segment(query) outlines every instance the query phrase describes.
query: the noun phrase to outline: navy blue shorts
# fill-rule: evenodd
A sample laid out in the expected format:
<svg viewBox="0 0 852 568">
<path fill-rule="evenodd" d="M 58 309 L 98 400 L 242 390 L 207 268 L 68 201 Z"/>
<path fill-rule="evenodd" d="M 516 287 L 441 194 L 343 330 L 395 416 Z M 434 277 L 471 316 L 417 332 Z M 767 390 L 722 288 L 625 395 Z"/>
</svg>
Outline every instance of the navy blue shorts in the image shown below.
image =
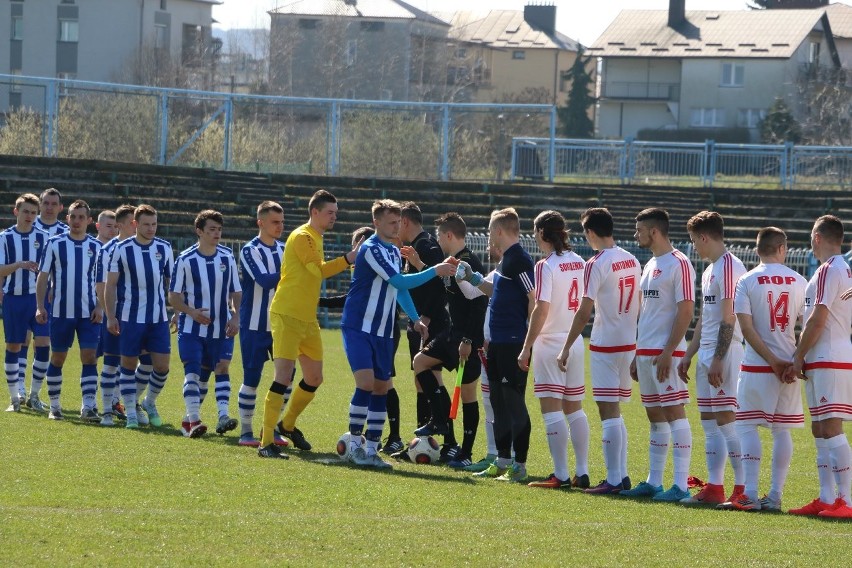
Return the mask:
<svg viewBox="0 0 852 568">
<path fill-rule="evenodd" d="M 233 337 L 219 338 L 218 340 L 220 344 L 217 350 L 217 359 L 213 360 L 207 356 L 203 357 L 201 364 L 203 368 L 210 369 L 214 369 L 219 362 L 223 360 L 230 362 L 233 355 L 234 341 Z M 209 356 L 213 356 L 212 352 Z"/>
<path fill-rule="evenodd" d="M 178 333 L 178 349 L 181 360 L 187 372 L 195 372 L 201 368 L 202 364 L 207 365 L 209 361 L 215 362 L 207 367 L 212 369 L 221 358 L 222 349 L 225 339 L 220 338 L 214 339 L 203 338 L 189 333 Z"/>
<path fill-rule="evenodd" d="M 52 317 L 50 325 L 50 336 L 51 350 L 55 352 L 67 352 L 73 344 L 76 335 L 80 349 L 96 349 L 99 344 L 102 325 L 98 323 L 94 323 L 88 318 L 68 318 Z"/>
<path fill-rule="evenodd" d="M 387 381 L 392 377 L 395 348 L 393 338 L 385 338 L 347 327 L 342 328 L 343 345 L 350 367 L 353 372 L 366 369 L 372 369 L 376 379 Z"/>
<path fill-rule="evenodd" d="M 255 368 L 262 367 L 265 362 L 272 358 L 272 333 L 267 331 L 241 330 L 239 335 L 241 348 L 242 360 L 244 368 Z"/>
<path fill-rule="evenodd" d="M 171 342 L 169 325 L 168 321 L 149 324 L 143 324 L 119 321 L 120 333 L 119 337 L 120 347 L 120 355 L 127 357 L 138 357 L 143 350 L 150 353 L 167 354 L 171 353 Z"/>
<path fill-rule="evenodd" d="M 3 318 L 5 338 L 6 343 L 16 344 L 25 342 L 27 332 L 32 331 L 35 337 L 49 337 L 49 323 L 43 324 L 37 323 L 35 318 L 36 310 L 36 295 L 31 293 L 26 295 L 6 295 L 3 300 Z"/>
<path fill-rule="evenodd" d="M 120 338 L 110 333 L 107 327 L 106 318 L 105 316 L 101 326 L 100 341 L 98 347 L 97 356 L 101 357 L 105 354 L 116 355 L 120 355 Z"/>
</svg>

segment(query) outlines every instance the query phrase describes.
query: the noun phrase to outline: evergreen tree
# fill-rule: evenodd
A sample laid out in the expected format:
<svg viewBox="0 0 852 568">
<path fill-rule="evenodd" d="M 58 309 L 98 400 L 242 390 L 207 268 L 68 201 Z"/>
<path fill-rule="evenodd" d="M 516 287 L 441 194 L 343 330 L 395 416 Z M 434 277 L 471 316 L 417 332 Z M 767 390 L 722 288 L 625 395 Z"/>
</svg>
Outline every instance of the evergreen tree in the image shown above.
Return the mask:
<svg viewBox="0 0 852 568">
<path fill-rule="evenodd" d="M 566 106 L 557 108 L 559 120 L 561 124 L 560 135 L 571 138 L 591 138 L 594 134 L 594 124 L 588 112 L 595 103 L 595 98 L 592 93 L 593 79 L 587 69 L 591 57 L 583 57 L 583 50 L 581 46 L 571 69 L 564 74 L 563 78 L 571 81 L 571 85 Z"/>
<path fill-rule="evenodd" d="M 802 137 L 800 126 L 792 114 L 790 110 L 782 98 L 776 98 L 772 105 L 769 109 L 765 118 L 760 121 L 758 125 L 761 141 L 766 144 L 776 144 L 786 142 L 800 143 Z"/>
</svg>

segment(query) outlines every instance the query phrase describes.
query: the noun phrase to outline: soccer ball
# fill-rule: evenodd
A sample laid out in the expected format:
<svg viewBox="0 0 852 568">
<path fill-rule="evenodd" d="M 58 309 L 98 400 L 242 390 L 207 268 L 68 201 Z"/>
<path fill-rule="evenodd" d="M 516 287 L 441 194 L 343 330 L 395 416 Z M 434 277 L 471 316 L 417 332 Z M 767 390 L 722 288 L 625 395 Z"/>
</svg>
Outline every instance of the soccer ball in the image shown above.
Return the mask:
<svg viewBox="0 0 852 568">
<path fill-rule="evenodd" d="M 436 440 L 430 436 L 425 436 L 421 437 L 416 437 L 409 443 L 407 451 L 408 455 L 413 463 L 424 464 L 436 463 L 440 457 L 440 446 Z"/>
<path fill-rule="evenodd" d="M 345 432 L 345 433 L 341 435 L 337 443 L 336 448 L 336 452 L 339 458 L 344 461 L 348 460 L 351 452 L 350 449 L 350 443 L 351 435 L 349 432 Z M 363 446 L 366 442 L 365 438 L 362 434 L 361 439 L 361 443 Z"/>
</svg>

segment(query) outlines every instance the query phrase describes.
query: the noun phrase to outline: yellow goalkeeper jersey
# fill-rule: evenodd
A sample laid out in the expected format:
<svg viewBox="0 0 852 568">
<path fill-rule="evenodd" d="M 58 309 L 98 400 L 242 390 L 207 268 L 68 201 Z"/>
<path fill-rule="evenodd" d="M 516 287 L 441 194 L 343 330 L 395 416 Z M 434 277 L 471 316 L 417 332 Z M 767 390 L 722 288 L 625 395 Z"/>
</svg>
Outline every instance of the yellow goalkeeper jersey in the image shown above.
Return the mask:
<svg viewBox="0 0 852 568">
<path fill-rule="evenodd" d="M 327 262 L 324 259 L 322 236 L 307 223 L 293 230 L 286 241 L 279 282 L 270 308 L 271 312 L 292 317 L 301 321 L 310 322 L 317 321 L 317 309 L 322 280 L 344 271 L 349 265 L 345 257 L 341 256 Z"/>
</svg>

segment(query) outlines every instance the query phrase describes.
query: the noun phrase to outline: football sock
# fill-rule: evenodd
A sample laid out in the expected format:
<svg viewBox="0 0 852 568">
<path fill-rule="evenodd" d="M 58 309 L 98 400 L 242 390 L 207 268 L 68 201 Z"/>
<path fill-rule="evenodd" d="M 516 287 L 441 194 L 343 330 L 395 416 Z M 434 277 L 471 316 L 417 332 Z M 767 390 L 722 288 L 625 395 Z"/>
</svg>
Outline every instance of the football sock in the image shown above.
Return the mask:
<svg viewBox="0 0 852 568">
<path fill-rule="evenodd" d="M 587 416 L 583 409 L 571 413 L 564 416 L 569 427 L 570 438 L 575 457 L 575 473 L 579 476 L 588 474 L 588 458 L 590 442 L 590 430 Z"/>
<path fill-rule="evenodd" d="M 429 406 L 429 416 L 426 422 L 433 421 L 437 421 L 440 419 L 441 409 L 440 391 L 437 379 L 431 370 L 426 370 L 417 374 L 416 378 L 420 385 Z"/>
<path fill-rule="evenodd" d="M 135 372 L 136 388 L 136 396 L 137 400 L 141 400 L 144 392 L 148 385 L 153 369 L 151 357 L 149 353 L 144 353 L 139 356 L 137 367 Z"/>
<path fill-rule="evenodd" d="M 367 441 L 367 455 L 376 453 L 381 437 L 387 415 L 386 408 L 387 394 L 378 395 L 376 394 L 371 394 L 368 406 L 366 429 L 364 434 Z"/>
<path fill-rule="evenodd" d="M 762 445 L 756 424 L 737 424 L 737 431 L 739 436 L 742 454 L 742 460 L 745 477 L 745 495 L 754 500 L 758 499 L 758 486 L 762 456 Z M 775 457 L 773 453 L 773 461 Z"/>
<path fill-rule="evenodd" d="M 793 443 L 790 429 L 774 427 L 772 429 L 773 442 L 771 486 L 769 494 L 769 497 L 780 502 L 792 459 L 793 451 Z"/>
<path fill-rule="evenodd" d="M 820 501 L 824 503 L 833 503 L 836 497 L 836 482 L 831 467 L 830 451 L 826 440 L 822 438 L 815 438 L 816 448 L 816 456 L 819 484 L 820 482 Z"/>
<path fill-rule="evenodd" d="M 32 380 L 30 392 L 38 394 L 40 391 L 49 365 L 50 349 L 48 346 L 36 346 L 34 349 L 34 358 L 32 368 Z"/>
<path fill-rule="evenodd" d="M 277 382 L 273 382 L 266 396 L 264 403 L 263 426 L 261 438 L 261 447 L 265 447 L 274 443 L 274 439 L 275 429 L 280 417 L 283 401 L 283 394 L 286 388 L 283 384 Z"/>
<path fill-rule="evenodd" d="M 837 489 L 837 497 L 843 499 L 848 505 L 852 504 L 850 500 L 850 491 L 852 484 L 852 451 L 845 433 L 826 439 L 826 444 L 829 450 L 833 474 Z"/>
<path fill-rule="evenodd" d="M 368 407 L 370 402 L 371 392 L 362 389 L 356 388 L 351 399 L 349 410 L 349 432 L 355 437 L 363 434 L 367 420 Z"/>
<path fill-rule="evenodd" d="M 400 404 L 398 394 L 394 387 L 387 392 L 387 415 L 389 430 L 389 440 L 396 440 L 401 438 L 400 433 Z"/>
<path fill-rule="evenodd" d="M 136 382 L 135 371 L 121 366 L 119 372 L 119 385 L 121 397 L 125 406 L 125 413 L 128 420 L 137 420 L 136 405 L 137 400 L 136 393 Z"/>
<path fill-rule="evenodd" d="M 164 387 L 168 376 L 168 369 L 163 374 L 153 369 L 149 382 L 148 392 L 145 400 L 150 404 L 154 403 Z"/>
<path fill-rule="evenodd" d="M 691 462 L 692 440 L 692 434 L 689 421 L 685 418 L 674 421 L 670 423 L 672 452 L 674 471 L 674 483 L 683 490 L 687 490 L 689 471 Z"/>
<path fill-rule="evenodd" d="M 6 353 L 4 366 L 7 380 L 7 384 L 11 399 L 16 399 L 18 395 L 19 367 L 19 354 L 8 350 L 7 349 Z"/>
<path fill-rule="evenodd" d="M 120 358 L 116 355 L 105 355 L 103 359 L 103 364 L 101 374 L 101 393 L 103 409 L 104 412 L 112 412 L 114 393 L 118 376 L 118 367 L 120 363 Z"/>
<path fill-rule="evenodd" d="M 231 390 L 230 375 L 226 373 L 227 374 L 215 374 L 215 390 L 217 410 L 220 417 L 228 415 Z"/>
<path fill-rule="evenodd" d="M 607 482 L 613 485 L 617 485 L 621 484 L 623 477 L 620 464 L 621 458 L 622 432 L 620 418 L 607 419 L 602 421 L 602 442 L 603 452 L 607 473 Z"/>
<path fill-rule="evenodd" d="M 557 478 L 563 481 L 570 479 L 570 475 L 568 467 L 567 449 L 569 437 L 569 429 L 564 414 L 560 411 L 544 413 L 543 418 L 548 445 L 554 466 L 554 472 Z"/>
<path fill-rule="evenodd" d="M 448 431 L 444 438 L 444 443 L 456 446 L 457 442 L 454 432 L 454 427 L 453 422 L 449 420 L 449 415 L 451 404 L 451 398 L 444 384 L 438 387 L 438 398 L 440 402 L 439 409 L 440 409 L 440 413 L 436 419 L 438 424 L 442 423 L 447 424 Z"/>
<path fill-rule="evenodd" d="M 668 450 L 671 437 L 671 428 L 668 422 L 652 422 L 650 425 L 649 440 L 649 474 L 647 478 L 647 483 L 655 487 L 661 486 L 663 481 L 663 476 L 668 455 Z"/>
<path fill-rule="evenodd" d="M 200 399 L 200 403 L 202 406 L 204 402 L 209 391 L 209 380 L 212 373 L 211 369 L 201 368 L 199 372 L 199 385 Z"/>
<path fill-rule="evenodd" d="M 46 378 L 51 409 L 56 410 L 60 409 L 60 402 L 61 388 L 63 379 L 62 374 L 62 369 L 51 364 L 49 364 Z"/>
<path fill-rule="evenodd" d="M 497 452 L 494 431 L 494 415 L 490 395 L 490 385 L 484 368 L 481 377 L 481 389 L 484 413 L 485 417 L 484 428 L 485 429 L 487 454 L 494 456 Z"/>
<path fill-rule="evenodd" d="M 725 439 L 715 419 L 701 420 L 705 436 L 705 455 L 708 474 L 708 483 L 715 485 L 722 485 L 724 478 L 725 461 L 727 453 Z"/>
<path fill-rule="evenodd" d="M 303 378 L 298 385 L 293 391 L 282 419 L 283 426 L 287 431 L 291 431 L 295 428 L 295 424 L 298 417 L 315 397 L 317 387 L 308 385 Z"/>
<path fill-rule="evenodd" d="M 463 429 L 462 454 L 467 457 L 472 457 L 473 448 L 475 441 L 479 423 L 480 416 L 479 409 L 479 405 L 477 401 L 462 404 L 463 419 L 462 423 Z"/>
<path fill-rule="evenodd" d="M 186 408 L 187 416 L 187 420 L 191 423 L 200 421 L 200 406 L 201 404 L 199 386 L 199 375 L 196 373 L 188 372 L 185 377 L 183 388 L 183 396 Z"/>
<path fill-rule="evenodd" d="M 622 434 L 620 463 L 621 471 L 621 477 L 622 479 L 628 476 L 628 467 L 627 463 L 628 451 L 628 436 L 624 420 L 623 415 L 619 417 L 621 430 Z"/>
<path fill-rule="evenodd" d="M 420 427 L 428 423 L 431 417 L 431 410 L 429 405 L 428 398 L 424 392 L 417 392 L 416 397 L 416 401 L 417 427 Z"/>
<path fill-rule="evenodd" d="M 745 479 L 742 463 L 742 455 L 739 438 L 736 430 L 735 421 L 718 427 L 725 439 L 727 451 L 728 459 L 734 472 L 734 481 L 735 485 L 744 485 Z"/>
<path fill-rule="evenodd" d="M 95 408 L 97 404 L 96 400 L 98 383 L 97 364 L 82 364 L 81 382 L 82 402 L 83 408 L 88 409 L 86 410 Z"/>
<path fill-rule="evenodd" d="M 241 434 L 253 434 L 252 424 L 255 411 L 257 391 L 257 389 L 243 384 L 240 388 L 238 394 L 238 409 L 241 426 Z"/>
<path fill-rule="evenodd" d="M 29 349 L 28 345 L 22 345 L 21 349 L 18 353 L 18 382 L 19 394 L 21 398 L 26 398 L 26 391 L 25 386 L 28 357 L 28 353 Z"/>
</svg>

